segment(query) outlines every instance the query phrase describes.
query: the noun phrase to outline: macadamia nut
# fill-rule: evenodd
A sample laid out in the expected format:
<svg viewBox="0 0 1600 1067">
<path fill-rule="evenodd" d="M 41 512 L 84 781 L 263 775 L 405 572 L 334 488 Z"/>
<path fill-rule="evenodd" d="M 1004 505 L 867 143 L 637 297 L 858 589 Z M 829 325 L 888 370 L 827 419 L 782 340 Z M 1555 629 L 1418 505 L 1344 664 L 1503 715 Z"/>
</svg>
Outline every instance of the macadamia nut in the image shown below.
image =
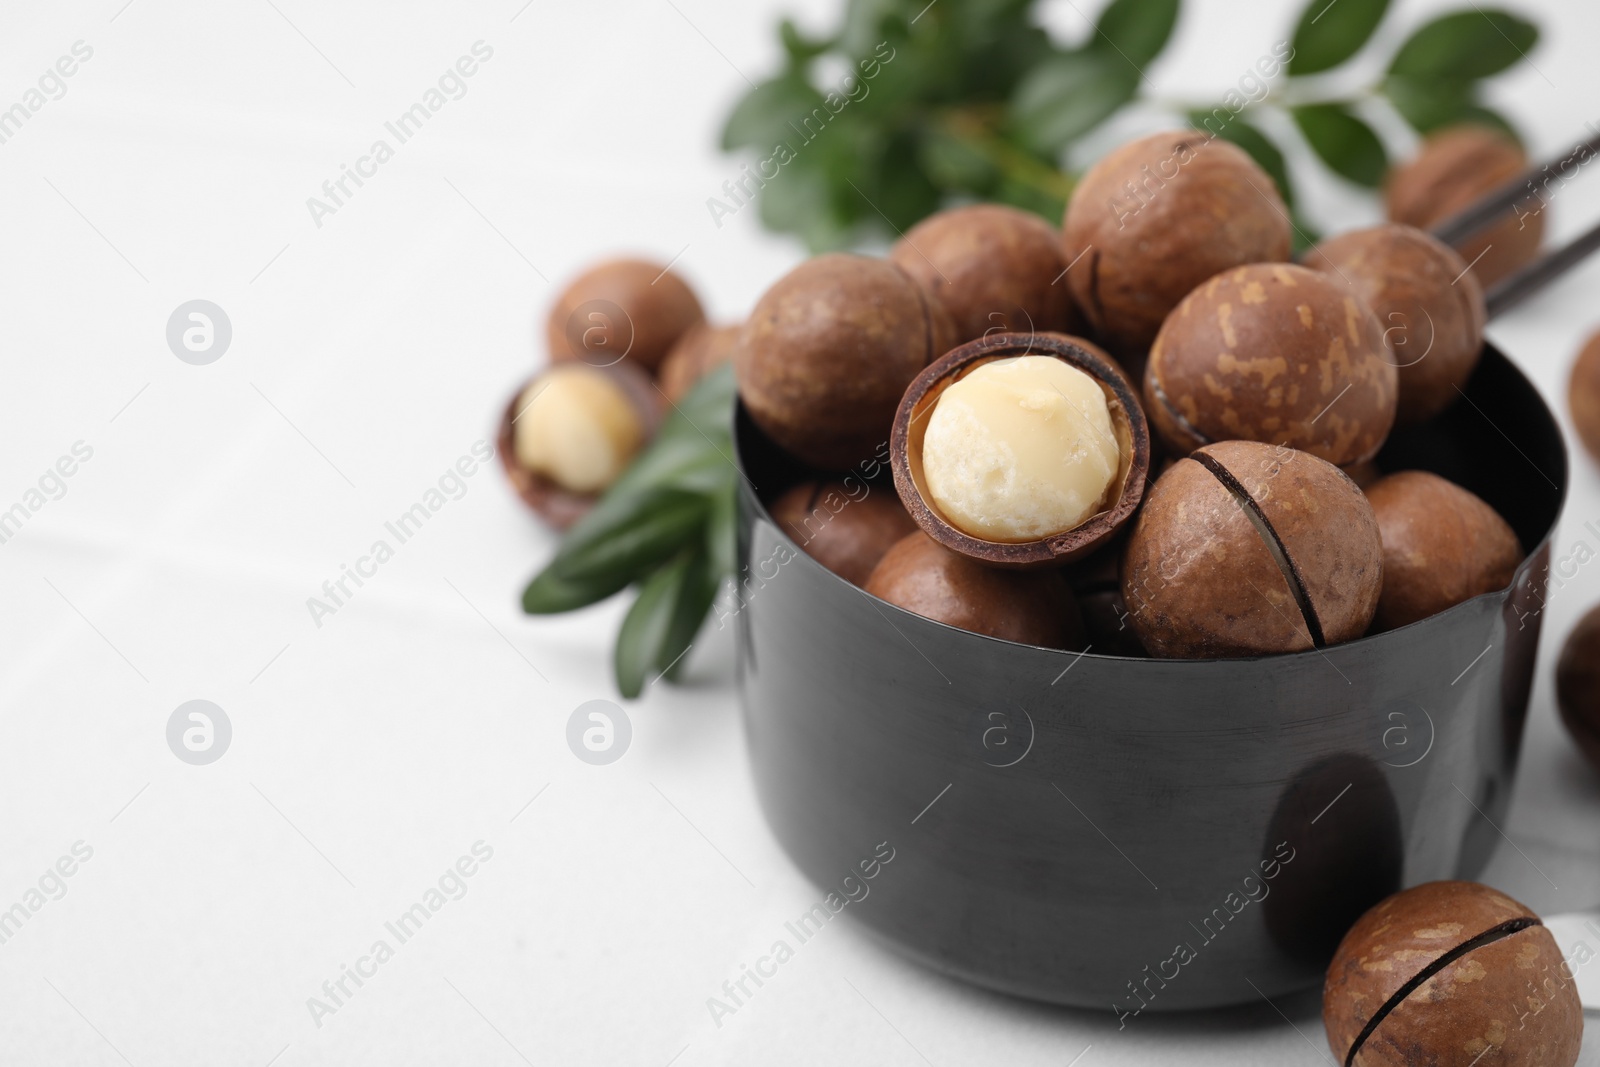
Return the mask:
<svg viewBox="0 0 1600 1067">
<path fill-rule="evenodd" d="M 739 394 L 751 419 L 778 446 L 807 465 L 823 470 L 846 471 L 871 458 L 888 438 L 901 396 L 922 369 L 953 346 L 954 330 L 947 313 L 909 275 L 891 263 L 862 256 L 834 253 L 807 260 L 766 290 L 742 328 L 733 355 Z"/>
<path fill-rule="evenodd" d="M 1554 936 L 1526 906 L 1485 885 L 1457 880 L 1423 883 L 1384 899 L 1361 916 L 1346 934 L 1328 968 L 1323 991 L 1323 1020 L 1335 1061 L 1355 1067 L 1413 1067 L 1481 1062 L 1506 1067 L 1571 1067 L 1578 1061 L 1584 1028 L 1583 1006 L 1570 969 Z"/>
<path fill-rule="evenodd" d="M 644 429 L 638 411 L 623 389 L 601 371 L 576 362 L 558 365 L 530 384 L 519 398 L 514 436 L 516 457 L 524 467 L 544 475 L 571 492 L 597 493 L 610 485 L 638 452 L 644 441 Z"/>
<path fill-rule="evenodd" d="M 945 548 L 918 529 L 891 547 L 872 571 L 864 587 L 866 592 L 908 611 L 951 626 L 1003 640 L 1049 648 L 1075 650 L 1084 647 L 1081 615 L 1061 572 L 1049 570 L 1031 573 L 991 567 Z"/>
<path fill-rule="evenodd" d="M 613 259 L 596 264 L 571 281 L 552 304 L 545 327 L 551 361 L 577 360 L 596 367 L 613 365 L 625 359 L 653 372 L 684 333 L 705 318 L 698 299 L 685 281 L 665 265 L 641 259 Z"/>
<path fill-rule="evenodd" d="M 1000 332 L 1081 332 L 1082 326 L 1069 289 L 1062 279 L 1068 265 L 1063 257 L 1060 232 L 1035 214 L 1001 204 L 972 204 L 938 212 L 914 226 L 891 250 L 888 258 L 909 275 L 949 312 L 959 343 Z"/>
<path fill-rule="evenodd" d="M 1600 771 L 1600 605 L 1590 608 L 1567 637 L 1556 668 L 1556 699 L 1561 718 L 1582 753 L 1596 769 Z"/>
<path fill-rule="evenodd" d="M 1106 395 L 1098 382 L 1081 370 L 1050 356 L 1022 356 L 985 363 L 944 390 L 931 414 L 923 446 L 923 474 L 932 500 L 950 523 L 971 536 L 1005 542 L 1031 541 L 1071 529 L 1101 509 L 1121 463 Z"/>
<path fill-rule="evenodd" d="M 1571 372 L 1568 397 L 1570 410 L 1578 437 L 1593 458 L 1600 462 L 1600 331 L 1588 339 L 1581 350 Z"/>
<path fill-rule="evenodd" d="M 1189 292 L 1219 272 L 1247 263 L 1288 260 L 1291 248 L 1290 217 L 1272 178 L 1239 147 L 1203 131 L 1175 130 L 1139 139 L 1111 151 L 1083 175 L 1073 193 L 1063 221 L 1063 260 L 1074 265 L 1063 278 L 1100 341 L 1135 367 L 1158 333 L 1166 316 Z"/>
<path fill-rule="evenodd" d="M 1389 219 L 1426 230 L 1460 212 L 1486 194 L 1517 178 L 1529 165 L 1523 149 L 1504 132 L 1482 125 L 1467 123 L 1446 127 L 1427 136 L 1414 159 L 1395 166 L 1387 177 L 1385 196 Z M 1507 210 L 1495 224 L 1463 240 L 1457 249 L 1483 288 L 1488 288 L 1536 257 L 1546 225 L 1543 208 L 1529 201 Z"/>
</svg>

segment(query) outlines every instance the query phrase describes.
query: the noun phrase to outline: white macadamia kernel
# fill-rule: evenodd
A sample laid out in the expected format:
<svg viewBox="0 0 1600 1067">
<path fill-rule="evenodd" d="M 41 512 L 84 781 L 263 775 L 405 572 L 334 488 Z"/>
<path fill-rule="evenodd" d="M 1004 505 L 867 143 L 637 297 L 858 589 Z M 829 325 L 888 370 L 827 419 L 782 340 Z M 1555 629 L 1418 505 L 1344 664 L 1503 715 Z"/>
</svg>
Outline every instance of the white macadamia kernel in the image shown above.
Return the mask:
<svg viewBox="0 0 1600 1067">
<path fill-rule="evenodd" d="M 603 371 L 582 364 L 568 363 L 555 366 L 528 386 L 518 400 L 513 444 L 518 462 L 574 493 L 596 493 L 610 486 L 643 445 L 644 428 L 637 408 L 621 386 Z"/>
<path fill-rule="evenodd" d="M 1108 492 L 1120 469 L 1121 456 L 1105 392 L 1095 378 L 1061 360 L 1048 356 L 1019 356 L 985 363 L 942 391 L 929 418 L 922 449 L 922 474 L 932 502 L 951 525 L 971 536 L 1000 543 L 1032 541 L 1072 529 L 1105 507 Z"/>
</svg>

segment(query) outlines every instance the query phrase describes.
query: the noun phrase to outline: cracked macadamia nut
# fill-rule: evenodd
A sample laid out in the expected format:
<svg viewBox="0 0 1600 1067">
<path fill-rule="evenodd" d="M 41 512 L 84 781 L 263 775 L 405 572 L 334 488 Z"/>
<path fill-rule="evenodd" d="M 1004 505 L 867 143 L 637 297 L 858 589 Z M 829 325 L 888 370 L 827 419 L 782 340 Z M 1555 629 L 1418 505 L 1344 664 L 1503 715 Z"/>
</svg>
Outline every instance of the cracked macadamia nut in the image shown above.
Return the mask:
<svg viewBox="0 0 1600 1067">
<path fill-rule="evenodd" d="M 897 492 L 917 525 L 940 545 L 990 566 L 1013 568 L 1056 567 L 1086 557 L 1113 537 L 1136 513 L 1148 480 L 1151 441 L 1135 386 L 1111 356 L 1083 339 L 1050 334 L 991 334 L 954 349 L 920 373 L 904 393 L 894 420 L 889 456 Z"/>
<path fill-rule="evenodd" d="M 1404 471 L 1384 477 L 1365 491 L 1378 523 L 1383 544 L 1383 587 L 1373 626 L 1380 630 L 1394 629 L 1428 617 L 1474 597 L 1507 588 L 1524 556 L 1515 532 L 1491 506 L 1471 492 L 1439 476 L 1424 471 Z"/>
<path fill-rule="evenodd" d="M 956 329 L 955 343 L 963 343 L 993 332 L 1077 332 L 1079 318 L 1065 280 L 1060 231 L 1034 214 L 1004 205 L 980 204 L 944 210 L 915 225 L 891 250 L 889 258 L 945 307 Z"/>
<path fill-rule="evenodd" d="M 705 318 L 700 303 L 688 285 L 665 265 L 637 259 L 618 259 L 599 263 L 570 282 L 554 303 L 547 318 L 546 335 L 552 361 L 578 360 L 597 366 L 613 364 L 625 358 L 653 372 L 684 333 Z"/>
<path fill-rule="evenodd" d="M 1427 230 L 1462 211 L 1484 196 L 1518 177 L 1528 167 L 1525 152 L 1504 132 L 1477 125 L 1460 125 L 1438 131 L 1425 138 L 1417 157 L 1392 169 L 1386 181 L 1385 197 L 1389 219 Z M 1539 250 L 1545 223 L 1541 200 L 1512 207 L 1500 221 L 1461 242 L 1458 250 L 1485 290 L 1533 259 Z"/>
<path fill-rule="evenodd" d="M 845 470 L 871 457 L 889 438 L 896 409 L 907 386 L 926 365 L 950 347 L 953 331 L 945 312 L 904 272 L 889 262 L 848 254 L 827 254 L 800 264 L 763 294 L 741 332 L 734 356 L 739 393 L 751 418 L 781 449 L 821 470 Z"/>
<path fill-rule="evenodd" d="M 611 484 L 645 443 L 645 427 L 634 401 L 613 377 L 581 364 L 558 365 L 527 386 L 519 399 L 514 438 L 515 456 L 520 465 L 575 493 L 597 493 Z"/>
<path fill-rule="evenodd" d="M 1119 147 L 1088 170 L 1074 190 L 1063 223 L 1063 251 L 1074 301 L 1099 337 L 1123 358 L 1139 357 L 1155 337 L 1168 313 L 1195 287 L 1217 273 L 1245 263 L 1288 260 L 1291 248 L 1289 216 L 1272 178 L 1238 147 L 1196 131 L 1174 131 L 1144 138 Z"/>
<path fill-rule="evenodd" d="M 740 329 L 738 325 L 712 326 L 701 322 L 692 328 L 676 343 L 659 368 L 658 378 L 662 393 L 673 403 L 680 402 L 703 376 L 722 364 L 730 362 Z"/>
<path fill-rule="evenodd" d="M 1482 1063 L 1513 1067 L 1573 1067 L 1582 1042 L 1583 1010 L 1573 977 L 1552 934 L 1532 911 L 1511 898 L 1477 882 L 1443 881 L 1423 884 L 1388 897 L 1366 912 L 1346 934 L 1328 968 L 1323 993 L 1323 1019 L 1336 1063 L 1353 1067 L 1416 1067 Z"/>
<path fill-rule="evenodd" d="M 661 416 L 660 394 L 647 373 L 630 363 L 596 367 L 571 361 L 551 366 L 511 397 L 502 414 L 496 448 L 509 481 L 523 502 L 547 524 L 563 531 L 581 519 L 657 430 Z"/>
<path fill-rule="evenodd" d="M 1600 463 L 1600 332 L 1589 338 L 1577 357 L 1569 380 L 1569 407 L 1579 439 L 1594 460 Z"/>
<path fill-rule="evenodd" d="M 1239 439 L 1286 445 L 1338 465 L 1353 464 L 1376 455 L 1394 424 L 1398 379 L 1377 318 L 1363 301 L 1337 280 L 1316 271 L 1288 264 L 1267 263 L 1242 266 L 1215 276 L 1189 294 L 1168 316 L 1151 350 L 1144 381 L 1145 407 L 1152 424 L 1168 448 L 1180 456 L 1210 442 Z"/>
<path fill-rule="evenodd" d="M 1398 374 L 1397 422 L 1403 425 L 1417 424 L 1440 413 L 1459 397 L 1481 356 L 1486 315 L 1482 288 L 1458 253 L 1432 236 L 1410 226 L 1392 223 L 1346 233 L 1322 242 L 1307 253 L 1303 265 L 1341 279 L 1375 312 Z"/>
<path fill-rule="evenodd" d="M 1081 617 L 1067 585 L 1059 570 L 1027 572 L 993 568 L 944 548 L 921 531 L 913 532 L 893 546 L 870 574 L 865 591 L 903 609 L 963 630 L 1014 642 L 1058 649 L 1082 648 L 1083 633 Z"/>
<path fill-rule="evenodd" d="M 1176 463 L 1150 489 L 1130 535 L 1121 569 L 1122 591 L 1131 624 L 1146 649 L 1156 657 L 1223 658 L 1308 650 L 1354 639 L 1367 631 L 1377 605 L 1382 581 L 1382 544 L 1372 508 L 1355 484 L 1338 468 L 1304 452 L 1252 442 L 1231 441 L 1205 447 Z"/>
<path fill-rule="evenodd" d="M 923 477 L 933 503 L 954 526 L 972 536 L 999 542 L 1031 541 L 1071 529 L 1104 507 L 1122 463 L 1105 393 L 1095 378 L 1053 356 L 1023 356 L 987 362 L 943 390 L 928 421 L 922 454 Z"/>
<path fill-rule="evenodd" d="M 1594 767 L 1600 770 L 1600 606 L 1591 609 L 1578 623 L 1566 640 L 1556 668 L 1556 697 L 1562 720 L 1583 754 Z"/>
<path fill-rule="evenodd" d="M 917 528 L 891 487 L 871 485 L 853 477 L 837 482 L 808 481 L 792 487 L 775 501 L 770 510 L 774 521 L 799 547 L 833 573 L 855 585 L 862 586 L 888 549 Z"/>
</svg>

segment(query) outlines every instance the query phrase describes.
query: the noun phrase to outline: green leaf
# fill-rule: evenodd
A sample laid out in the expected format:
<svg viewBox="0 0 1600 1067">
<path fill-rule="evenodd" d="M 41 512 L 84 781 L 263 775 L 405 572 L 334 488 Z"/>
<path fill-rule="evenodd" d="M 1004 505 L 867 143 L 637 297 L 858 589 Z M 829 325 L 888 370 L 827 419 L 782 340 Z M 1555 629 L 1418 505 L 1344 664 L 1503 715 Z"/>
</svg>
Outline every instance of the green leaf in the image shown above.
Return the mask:
<svg viewBox="0 0 1600 1067">
<path fill-rule="evenodd" d="M 691 557 L 686 553 L 655 572 L 642 584 L 639 594 L 627 613 L 619 630 L 614 650 L 614 671 L 618 688 L 624 697 L 633 698 L 639 695 L 652 668 L 659 670 L 657 664 L 668 637 L 680 598 L 684 595 Z"/>
<path fill-rule="evenodd" d="M 1509 120 L 1498 112 L 1478 102 L 1475 95 L 1476 83 L 1391 76 L 1383 84 L 1383 91 L 1395 108 L 1408 123 L 1420 133 L 1429 133 L 1444 127 L 1466 123 L 1483 125 L 1506 133 L 1520 144 L 1521 137 Z"/>
<path fill-rule="evenodd" d="M 991 200 L 1038 214 L 1054 225 L 1059 224 L 1066 207 L 1066 201 L 1040 189 L 1034 185 L 1007 178 L 1002 180 L 991 195 Z"/>
<path fill-rule="evenodd" d="M 1142 68 L 1159 55 L 1169 41 L 1179 13 L 1180 0 L 1113 0 L 1102 12 L 1097 22 L 1094 35 L 1086 47 L 1091 49 L 1108 51 L 1112 56 L 1119 56 L 1142 72 Z"/>
<path fill-rule="evenodd" d="M 706 374 L 696 382 L 684 399 L 676 404 L 662 431 L 662 435 L 687 434 L 691 431 L 701 434 L 731 440 L 733 417 L 733 401 L 737 388 L 731 364 L 724 363 Z"/>
<path fill-rule="evenodd" d="M 630 498 L 668 488 L 694 492 L 711 492 L 733 475 L 731 435 L 735 383 L 731 365 L 725 364 L 704 376 L 685 398 L 672 407 L 653 441 L 610 487 L 591 516 L 599 511 L 601 519 L 586 518 L 574 531 L 603 523 L 608 515 L 630 507 Z"/>
<path fill-rule="evenodd" d="M 850 229 L 850 219 L 842 215 L 835 207 L 827 174 L 818 167 L 804 164 L 808 157 L 803 155 L 785 168 L 777 178 L 760 191 L 759 216 L 764 226 L 771 230 L 799 234 L 813 253 L 833 250 L 846 244 Z"/>
<path fill-rule="evenodd" d="M 698 500 L 704 505 L 710 495 L 736 476 L 729 458 L 713 442 L 697 439 L 658 440 L 567 533 L 551 563 L 563 576 L 574 577 L 579 573 L 571 569 L 571 560 L 592 555 L 597 545 L 609 544 L 650 519 L 653 513 L 676 502 Z"/>
<path fill-rule="evenodd" d="M 964 30 L 949 33 L 961 72 L 960 84 L 942 101 L 957 104 L 1000 101 L 1010 96 L 1020 78 L 1035 65 L 1056 51 L 1047 32 L 1029 23 L 1025 11 L 1017 14 L 1007 13 L 1007 23 L 999 28 Z"/>
<path fill-rule="evenodd" d="M 1274 180 L 1286 205 L 1293 209 L 1295 201 L 1285 157 L 1278 147 L 1258 129 L 1235 115 L 1225 122 L 1218 121 L 1213 112 L 1195 111 L 1190 113 L 1189 120 L 1194 128 L 1236 145 L 1250 155 Z"/>
<path fill-rule="evenodd" d="M 1406 122 L 1419 132 L 1426 133 L 1457 122 L 1464 109 L 1472 104 L 1473 82 L 1434 78 L 1419 78 L 1390 75 L 1383 83 L 1382 90 Z"/>
<path fill-rule="evenodd" d="M 1013 98 L 1010 111 L 1011 122 L 1022 139 L 1037 151 L 1055 155 L 1077 138 L 1092 129 L 1134 97 L 1138 86 L 1138 72 L 1119 56 L 1087 51 L 1057 57 L 1039 65 L 1024 78 Z"/>
<path fill-rule="evenodd" d="M 523 591 L 524 611 L 531 614 L 547 614 L 573 610 L 603 599 L 649 573 L 655 566 L 701 536 L 709 510 L 709 499 L 703 495 L 666 491 L 651 499 L 632 520 L 575 541 L 570 534 L 555 556 Z"/>
<path fill-rule="evenodd" d="M 959 133 L 937 126 L 922 139 L 918 163 L 933 182 L 944 189 L 979 196 L 986 194 L 1000 177 L 1000 171 L 974 140 Z"/>
<path fill-rule="evenodd" d="M 641 586 L 639 594 L 622 622 L 614 650 L 614 668 L 617 685 L 624 697 L 637 698 L 653 672 L 674 681 L 681 675 L 688 651 L 705 620 L 720 587 L 720 577 L 714 574 L 704 546 L 685 551 L 650 576 Z"/>
<path fill-rule="evenodd" d="M 689 559 L 680 593 L 677 597 L 664 639 L 654 665 L 669 682 L 677 682 L 688 660 L 687 654 L 702 626 L 721 587 L 722 575 L 716 573 L 708 553 L 702 549 L 694 552 Z"/>
<path fill-rule="evenodd" d="M 556 614 L 576 610 L 607 598 L 628 584 L 627 578 L 620 581 L 595 579 L 580 581 L 569 580 L 553 572 L 547 567 L 530 582 L 523 592 L 522 606 L 525 613 L 533 615 Z"/>
<path fill-rule="evenodd" d="M 1386 12 L 1390 0 L 1310 0 L 1301 15 L 1292 38 L 1293 53 L 1288 65 L 1290 75 L 1304 75 L 1322 72 L 1338 66 L 1355 55 L 1368 41 Z"/>
<path fill-rule="evenodd" d="M 1006 23 L 1025 18 L 1034 0 L 965 0 L 960 4 L 951 6 L 952 13 L 961 18 L 961 27 L 965 32 L 980 33 Z M 927 0 L 908 0 L 911 11 L 916 12 L 922 10 Z"/>
<path fill-rule="evenodd" d="M 651 498 L 649 505 L 630 521 L 608 527 L 597 535 L 564 542 L 550 566 L 565 581 L 599 581 L 610 575 L 629 581 L 671 555 L 700 534 L 709 512 L 709 498 L 703 494 L 664 490 Z"/>
<path fill-rule="evenodd" d="M 801 67 L 810 60 L 826 52 L 834 43 L 826 38 L 813 40 L 805 37 L 791 19 L 785 18 L 780 22 L 779 31 L 781 41 L 793 67 Z"/>
<path fill-rule="evenodd" d="M 1499 73 L 1521 60 L 1535 47 L 1539 37 L 1538 26 L 1505 10 L 1476 8 L 1443 15 L 1425 24 L 1415 31 L 1400 48 L 1390 66 L 1390 73 L 1419 78 L 1477 79 Z"/>
<path fill-rule="evenodd" d="M 815 108 L 822 105 L 822 96 L 795 72 L 786 74 L 759 84 L 745 93 L 728 116 L 722 134 L 721 147 L 728 151 L 751 147 L 763 153 L 771 153 L 779 143 L 793 143 L 797 136 L 789 124 L 799 122 Z"/>
<path fill-rule="evenodd" d="M 1387 157 L 1383 145 L 1371 128 L 1341 104 L 1318 104 L 1293 108 L 1292 113 L 1297 125 L 1316 154 L 1335 172 L 1356 183 L 1374 188 L 1380 185 L 1387 169 Z"/>
<path fill-rule="evenodd" d="M 887 139 L 878 153 L 870 161 L 875 171 L 870 185 L 863 185 L 861 191 L 850 190 L 858 198 L 865 192 L 870 192 L 871 201 L 866 205 L 871 212 L 870 218 L 876 218 L 881 222 L 884 215 L 893 229 L 904 232 L 938 209 L 941 199 L 940 191 L 930 180 L 924 169 L 919 166 L 920 139 L 909 131 L 902 131 Z"/>
<path fill-rule="evenodd" d="M 870 54 L 878 43 L 891 38 L 891 46 L 904 44 L 903 26 L 916 12 L 895 18 L 908 5 L 900 0 L 850 0 L 847 6 L 839 38 L 840 48 L 847 56 L 864 57 Z"/>
</svg>

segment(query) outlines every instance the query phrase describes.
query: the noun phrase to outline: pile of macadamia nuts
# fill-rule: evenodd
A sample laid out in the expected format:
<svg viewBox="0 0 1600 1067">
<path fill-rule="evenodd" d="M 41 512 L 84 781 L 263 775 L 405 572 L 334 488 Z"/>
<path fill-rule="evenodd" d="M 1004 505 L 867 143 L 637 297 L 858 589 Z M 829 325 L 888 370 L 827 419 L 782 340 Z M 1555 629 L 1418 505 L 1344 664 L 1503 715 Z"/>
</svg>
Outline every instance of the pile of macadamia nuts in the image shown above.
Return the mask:
<svg viewBox="0 0 1600 1067">
<path fill-rule="evenodd" d="M 1392 429 L 1431 420 L 1459 399 L 1483 349 L 1484 290 L 1463 256 L 1421 230 L 1397 221 L 1331 237 L 1291 262 L 1291 220 L 1271 178 L 1240 148 L 1194 131 L 1148 136 L 1113 151 L 1081 178 L 1059 231 L 1029 213 L 994 204 L 954 207 L 905 233 L 886 259 L 832 253 L 804 262 L 766 291 L 731 345 L 740 397 L 751 420 L 777 446 L 811 471 L 815 480 L 768 501 L 781 526 L 829 569 L 886 601 L 955 627 L 1041 646 L 1165 657 L 1238 657 L 1315 649 L 1408 624 L 1509 584 L 1524 552 L 1509 524 L 1470 491 L 1427 471 L 1378 471 L 1374 461 Z M 1428 157 L 1485 151 L 1476 131 L 1435 140 L 1391 183 L 1390 202 L 1413 211 L 1419 188 L 1441 186 L 1454 164 Z M 842 508 L 820 508 L 816 488 L 887 454 L 898 502 L 881 481 Z"/>
<path fill-rule="evenodd" d="M 550 363 L 512 397 L 501 415 L 500 454 L 517 493 L 551 526 L 564 530 L 581 518 L 649 442 L 666 412 L 710 369 L 731 360 L 748 418 L 809 473 L 804 485 L 774 487 L 767 506 L 795 542 L 839 576 L 900 607 L 976 633 L 1050 647 L 1142 657 L 1238 657 L 1315 649 L 1408 624 L 1508 585 L 1524 551 L 1510 525 L 1470 491 L 1425 471 L 1379 471 L 1375 459 L 1392 430 L 1432 420 L 1460 398 L 1482 350 L 1485 312 L 1480 273 L 1502 275 L 1535 254 L 1538 233 L 1506 240 L 1475 266 L 1421 229 L 1514 173 L 1522 152 L 1496 131 L 1467 127 L 1434 135 L 1389 181 L 1390 223 L 1333 236 L 1291 262 L 1291 220 L 1271 178 L 1239 148 L 1195 130 L 1155 134 L 1117 148 L 1082 176 L 1059 228 L 1016 208 L 981 203 L 940 212 L 908 231 L 884 259 L 837 253 L 806 260 L 766 291 L 742 325 L 710 326 L 692 289 L 667 266 L 634 258 L 605 261 L 572 280 L 552 305 L 545 329 Z M 1600 342 L 1574 372 L 1573 409 L 1585 441 L 1600 450 Z M 881 471 L 864 494 L 827 491 L 843 477 Z"/>
</svg>

